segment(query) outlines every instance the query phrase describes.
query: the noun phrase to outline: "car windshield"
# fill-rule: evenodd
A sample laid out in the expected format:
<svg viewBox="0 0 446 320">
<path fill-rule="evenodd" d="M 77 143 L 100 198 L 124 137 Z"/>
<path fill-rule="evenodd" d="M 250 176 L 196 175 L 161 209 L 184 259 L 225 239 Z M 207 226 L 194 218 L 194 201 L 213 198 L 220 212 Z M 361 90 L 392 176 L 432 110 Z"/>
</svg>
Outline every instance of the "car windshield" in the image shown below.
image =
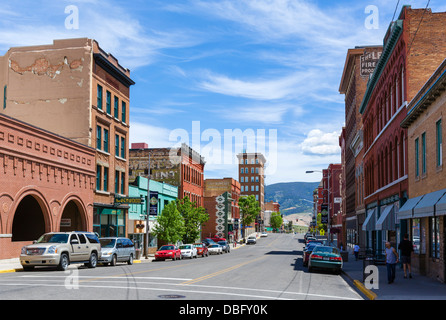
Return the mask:
<svg viewBox="0 0 446 320">
<path fill-rule="evenodd" d="M 102 248 L 114 248 L 116 241 L 116 239 L 100 239 L 100 243 Z"/>
<path fill-rule="evenodd" d="M 182 245 L 178 248 L 183 249 L 191 249 L 191 246 L 189 245 Z"/>
<path fill-rule="evenodd" d="M 44 234 L 38 239 L 36 243 L 67 243 L 69 235 L 67 234 Z"/>
<path fill-rule="evenodd" d="M 312 243 L 307 246 L 307 250 L 313 250 L 316 246 L 320 246 L 322 244 L 320 243 Z"/>
<path fill-rule="evenodd" d="M 218 245 L 211 245 L 208 247 L 213 248 L 217 248 L 220 246 Z"/>
<path fill-rule="evenodd" d="M 203 247 L 203 244 L 194 244 L 194 247 L 199 248 Z"/>
<path fill-rule="evenodd" d="M 333 247 L 329 247 L 319 246 L 313 250 L 314 253 L 318 252 L 319 253 L 330 253 L 339 254 L 339 253 L 338 249 Z"/>
<path fill-rule="evenodd" d="M 170 246 L 167 245 L 163 246 L 159 249 L 160 251 L 163 250 L 174 250 L 174 246 Z"/>
<path fill-rule="evenodd" d="M 219 241 L 218 244 L 222 245 L 226 245 L 226 241 Z"/>
</svg>

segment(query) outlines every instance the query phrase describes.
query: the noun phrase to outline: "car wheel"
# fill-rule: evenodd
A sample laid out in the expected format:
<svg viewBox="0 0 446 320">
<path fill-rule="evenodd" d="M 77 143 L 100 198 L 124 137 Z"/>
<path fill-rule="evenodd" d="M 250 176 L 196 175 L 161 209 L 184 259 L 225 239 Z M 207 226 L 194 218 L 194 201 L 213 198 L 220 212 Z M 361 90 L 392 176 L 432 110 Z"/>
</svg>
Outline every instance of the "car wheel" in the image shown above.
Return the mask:
<svg viewBox="0 0 446 320">
<path fill-rule="evenodd" d="M 89 262 L 88 263 L 88 267 L 91 268 L 96 268 L 97 264 L 97 254 L 94 252 L 92 252 L 90 256 Z"/>
<path fill-rule="evenodd" d="M 24 271 L 30 271 L 34 270 L 34 266 L 22 266 Z"/>
<path fill-rule="evenodd" d="M 117 260 L 117 256 L 115 255 L 113 255 L 110 263 L 111 266 L 116 266 Z"/>
<path fill-rule="evenodd" d="M 60 261 L 58 266 L 58 270 L 65 271 L 66 271 L 69 265 L 69 258 L 67 254 L 66 253 L 62 253 L 60 259 Z"/>
<path fill-rule="evenodd" d="M 131 253 L 129 259 L 127 263 L 129 264 L 127 265 L 133 265 L 133 256 Z"/>
</svg>

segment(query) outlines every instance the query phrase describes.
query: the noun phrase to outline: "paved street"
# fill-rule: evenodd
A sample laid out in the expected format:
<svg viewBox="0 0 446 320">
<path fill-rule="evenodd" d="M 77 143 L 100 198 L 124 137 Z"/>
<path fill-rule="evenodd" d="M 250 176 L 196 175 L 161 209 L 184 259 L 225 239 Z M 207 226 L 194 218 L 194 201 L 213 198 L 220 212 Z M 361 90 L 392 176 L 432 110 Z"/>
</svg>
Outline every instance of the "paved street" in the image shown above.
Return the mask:
<svg viewBox="0 0 446 320">
<path fill-rule="evenodd" d="M 289 300 L 342 299 L 362 299 L 341 276 L 325 272 L 310 273 L 302 265 L 302 248 L 301 235 L 273 234 L 265 238 L 259 238 L 256 245 L 246 245 L 233 249 L 231 253 L 203 258 L 191 259 L 184 259 L 180 261 L 146 262 L 138 263 L 131 266 L 119 263 L 117 267 L 99 266 L 93 270 L 73 264 L 66 273 L 48 269 L 37 269 L 32 272 L 21 272 L 0 274 L 0 300 L 14 299 L 122 299 L 126 300 L 145 299 L 230 300 L 271 299 Z"/>
</svg>

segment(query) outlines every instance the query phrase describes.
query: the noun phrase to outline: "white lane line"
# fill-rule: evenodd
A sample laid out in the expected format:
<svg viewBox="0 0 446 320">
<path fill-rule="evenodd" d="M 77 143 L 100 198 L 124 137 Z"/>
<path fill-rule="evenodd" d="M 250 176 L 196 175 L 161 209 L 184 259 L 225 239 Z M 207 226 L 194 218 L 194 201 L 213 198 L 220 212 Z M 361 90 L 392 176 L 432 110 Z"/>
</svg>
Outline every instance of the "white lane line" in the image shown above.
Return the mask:
<svg viewBox="0 0 446 320">
<path fill-rule="evenodd" d="M 151 280 L 163 280 L 182 281 L 186 281 L 193 280 L 190 278 L 183 278 L 161 277 L 139 277 L 127 276 L 129 277 L 123 276 L 78 276 L 79 279 L 85 278 L 86 279 L 130 279 Z M 24 276 L 20 276 L 20 278 L 48 278 L 48 276 L 32 275 L 22 275 Z M 66 278 L 70 274 L 63 276 L 52 276 L 49 278 Z"/>
<path fill-rule="evenodd" d="M 163 286 L 186 287 L 209 288 L 213 290 L 219 290 L 248 291 L 253 291 L 260 293 L 284 295 L 317 297 L 324 299 L 355 300 L 360 300 L 362 299 L 349 297 L 309 293 L 295 292 L 275 290 L 252 288 L 244 288 L 220 286 L 199 285 L 193 284 L 187 285 L 170 283 L 148 282 L 137 282 L 136 285 L 158 285 Z M 277 296 L 272 297 L 252 295 L 247 293 L 243 293 L 206 291 L 200 291 L 157 288 L 151 288 L 120 286 L 100 286 L 86 285 L 82 283 L 79 287 L 86 288 L 106 287 L 120 289 L 153 290 L 171 291 L 173 290 L 183 292 L 204 293 L 234 296 L 255 297 L 261 297 L 284 300 L 293 300 L 289 298 L 280 298 Z M 30 280 L 36 282 L 61 281 L 59 280 L 52 280 L 47 279 L 43 280 Z M 45 283 L 41 286 L 64 286 L 66 285 L 50 284 Z M 101 282 L 110 283 L 110 281 L 106 281 L 107 277 L 102 280 L 95 280 L 95 282 Z M 128 281 L 121 281 L 117 280 L 112 282 L 115 283 L 128 283 Z M 24 286 L 28 285 L 33 286 L 36 284 L 15 284 Z M 14 284 L 4 283 L 0 282 L 0 285 L 14 285 Z M 128 280 L 124 277 L 120 277 L 122 278 Z M 112 278 L 117 279 L 117 277 Z"/>
</svg>

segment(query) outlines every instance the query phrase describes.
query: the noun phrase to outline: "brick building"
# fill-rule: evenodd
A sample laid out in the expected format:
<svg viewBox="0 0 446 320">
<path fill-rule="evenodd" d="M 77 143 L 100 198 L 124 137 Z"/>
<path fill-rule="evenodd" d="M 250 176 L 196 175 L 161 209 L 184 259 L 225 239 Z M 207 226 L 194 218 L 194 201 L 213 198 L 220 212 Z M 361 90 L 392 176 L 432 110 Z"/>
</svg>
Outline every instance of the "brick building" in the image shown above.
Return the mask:
<svg viewBox="0 0 446 320">
<path fill-rule="evenodd" d="M 328 218 L 327 231 L 331 240 L 337 240 L 339 245 L 343 240 L 338 235 L 343 231 L 341 230 L 342 226 L 342 200 L 341 196 L 342 178 L 342 164 L 330 164 L 327 169 L 323 169 L 323 178 L 322 180 L 324 192 L 324 198 L 322 206 L 322 211 L 326 208 L 328 214 Z"/>
<path fill-rule="evenodd" d="M 369 81 L 361 104 L 360 111 L 363 116 L 364 138 L 364 203 L 367 216 L 362 227 L 366 234 L 366 245 L 370 251 L 378 255 L 382 255 L 385 241 L 391 241 L 394 245 L 399 242 L 401 237 L 400 230 L 407 230 L 406 220 L 401 220 L 400 224 L 395 224 L 395 218 L 401 206 L 409 197 L 407 173 L 408 168 L 407 157 L 407 131 L 399 125 L 407 115 L 406 107 L 419 90 L 445 57 L 446 43 L 444 28 L 446 13 L 432 13 L 430 9 L 413 9 L 409 6 L 404 6 L 397 20 L 391 23 L 384 38 L 383 52 Z"/>
<path fill-rule="evenodd" d="M 247 153 L 245 152 L 237 155 L 239 166 L 239 179 L 241 187 L 241 195 L 254 195 L 260 206 L 261 212 L 255 223 L 255 232 L 263 231 L 264 219 L 264 213 L 265 209 L 264 202 L 265 197 L 264 193 L 265 187 L 265 171 L 264 167 L 267 159 L 260 153 Z"/>
<path fill-rule="evenodd" d="M 206 179 L 204 182 L 204 207 L 209 215 L 209 220 L 202 226 L 202 238 L 218 236 L 225 238 L 232 242 L 240 239 L 240 233 L 241 231 L 239 227 L 240 215 L 240 211 L 238 203 L 240 196 L 240 183 L 236 180 L 232 178 L 225 178 L 221 179 Z"/>
<path fill-rule="evenodd" d="M 114 206 L 114 196 L 120 197 L 128 194 L 128 166 L 127 157 L 129 129 L 129 110 L 130 86 L 134 84 L 129 70 L 121 66 L 116 58 L 102 50 L 94 39 L 76 39 L 56 40 L 50 45 L 10 48 L 4 56 L 0 57 L 0 82 L 3 105 L 0 112 L 93 148 L 96 150 L 95 161 L 96 175 L 94 196 L 93 221 L 94 230 L 103 236 L 125 235 L 125 223 L 128 205 Z"/>
<path fill-rule="evenodd" d="M 89 147 L 74 141 L 49 132 L 13 118 L 0 114 L 0 255 L 0 259 L 14 258 L 18 257 L 22 246 L 29 244 L 36 240 L 45 232 L 83 230 L 92 231 L 93 219 L 93 194 L 95 179 L 95 150 Z"/>
<path fill-rule="evenodd" d="M 446 60 L 445 60 L 411 101 L 407 107 L 408 113 L 400 125 L 408 130 L 408 179 L 410 194 L 410 199 L 399 209 L 398 218 L 406 220 L 406 228 L 403 232 L 408 234 L 415 245 L 415 251 L 412 257 L 412 268 L 421 274 L 446 282 L 445 243 L 446 226 L 445 222 L 446 208 L 446 173 L 444 167 L 443 141 L 445 141 L 445 134 L 443 117 L 446 106 Z"/>
<path fill-rule="evenodd" d="M 144 143 L 133 143 L 129 152 L 129 181 L 133 182 L 137 176 L 150 177 L 151 180 L 168 183 L 179 188 L 177 196 L 181 199 L 187 196 L 192 202 L 196 202 L 197 206 L 203 206 L 204 180 L 204 169 L 205 163 L 204 158 L 191 148 L 185 144 L 178 148 L 148 148 L 148 145 Z"/>
<path fill-rule="evenodd" d="M 348 50 L 339 89 L 340 93 L 345 95 L 345 127 L 343 131 L 344 146 L 343 157 L 344 186 L 343 208 L 344 218 L 342 230 L 344 234 L 342 238 L 344 243 L 349 246 L 359 243 L 361 247 L 364 247 L 364 236 L 362 236 L 362 225 L 365 218 L 365 212 L 363 200 L 363 188 L 364 184 L 363 169 L 363 138 L 362 117 L 359 110 L 367 85 L 369 78 L 381 56 L 382 50 L 382 46 L 358 46 Z"/>
</svg>

